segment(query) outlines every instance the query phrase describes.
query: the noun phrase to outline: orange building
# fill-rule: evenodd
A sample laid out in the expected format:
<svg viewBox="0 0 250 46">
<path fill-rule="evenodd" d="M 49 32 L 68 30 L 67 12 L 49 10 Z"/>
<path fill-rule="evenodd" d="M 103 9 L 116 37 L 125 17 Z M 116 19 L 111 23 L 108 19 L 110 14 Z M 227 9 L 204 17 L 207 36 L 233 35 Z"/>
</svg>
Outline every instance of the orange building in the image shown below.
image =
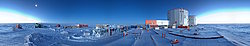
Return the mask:
<svg viewBox="0 0 250 46">
<path fill-rule="evenodd" d="M 157 21 L 155 20 L 146 20 L 145 23 L 146 25 L 150 25 L 150 27 L 157 27 L 158 25 L 157 26 Z"/>
<path fill-rule="evenodd" d="M 156 20 L 146 20 L 145 24 L 150 25 L 157 25 Z"/>
</svg>

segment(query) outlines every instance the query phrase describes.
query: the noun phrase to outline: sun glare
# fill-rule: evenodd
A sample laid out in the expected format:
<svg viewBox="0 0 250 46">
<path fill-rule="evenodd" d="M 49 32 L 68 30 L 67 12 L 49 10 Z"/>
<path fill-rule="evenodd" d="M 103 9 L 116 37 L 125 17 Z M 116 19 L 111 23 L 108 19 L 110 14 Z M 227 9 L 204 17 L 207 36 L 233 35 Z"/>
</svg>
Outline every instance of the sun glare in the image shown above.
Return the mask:
<svg viewBox="0 0 250 46">
<path fill-rule="evenodd" d="M 40 22 L 40 21 L 30 17 L 25 16 L 21 14 L 13 13 L 4 11 L 0 11 L 0 23 L 36 23 Z"/>
<path fill-rule="evenodd" d="M 203 15 L 197 18 L 197 23 L 200 24 L 227 24 L 242 23 L 250 23 L 250 11 L 219 11 L 221 12 L 217 12 Z"/>
</svg>

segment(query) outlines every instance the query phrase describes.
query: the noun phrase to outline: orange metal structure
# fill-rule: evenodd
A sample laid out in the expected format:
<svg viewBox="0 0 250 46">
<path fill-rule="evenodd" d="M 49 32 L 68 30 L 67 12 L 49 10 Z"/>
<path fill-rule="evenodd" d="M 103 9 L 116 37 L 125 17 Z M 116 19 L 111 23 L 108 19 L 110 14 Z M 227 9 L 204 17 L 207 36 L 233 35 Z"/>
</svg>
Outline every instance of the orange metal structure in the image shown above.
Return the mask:
<svg viewBox="0 0 250 46">
<path fill-rule="evenodd" d="M 175 44 L 179 43 L 179 40 L 176 39 L 174 40 L 170 43 Z"/>
</svg>

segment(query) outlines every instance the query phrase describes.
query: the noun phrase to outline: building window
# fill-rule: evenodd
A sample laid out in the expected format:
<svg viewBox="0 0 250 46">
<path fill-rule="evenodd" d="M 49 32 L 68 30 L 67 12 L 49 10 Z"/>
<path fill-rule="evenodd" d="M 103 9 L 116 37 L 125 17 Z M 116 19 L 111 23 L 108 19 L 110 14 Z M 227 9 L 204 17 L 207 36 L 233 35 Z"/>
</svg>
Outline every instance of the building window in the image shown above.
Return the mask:
<svg viewBox="0 0 250 46">
<path fill-rule="evenodd" d="M 181 11 L 179 12 L 183 12 L 185 11 Z"/>
</svg>

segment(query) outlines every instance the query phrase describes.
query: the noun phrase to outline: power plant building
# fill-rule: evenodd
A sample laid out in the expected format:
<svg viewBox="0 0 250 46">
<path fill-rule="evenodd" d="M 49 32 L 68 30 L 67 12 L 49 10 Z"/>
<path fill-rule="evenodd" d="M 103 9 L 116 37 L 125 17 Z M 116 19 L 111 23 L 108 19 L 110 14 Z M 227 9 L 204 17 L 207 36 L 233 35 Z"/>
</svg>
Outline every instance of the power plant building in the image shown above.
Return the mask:
<svg viewBox="0 0 250 46">
<path fill-rule="evenodd" d="M 178 27 L 179 26 L 188 26 L 188 14 L 189 14 L 188 10 L 187 10 L 183 8 L 176 8 L 178 9 L 173 9 L 168 11 L 168 15 L 169 25 L 170 27 L 175 26 L 174 28 Z"/>
</svg>

